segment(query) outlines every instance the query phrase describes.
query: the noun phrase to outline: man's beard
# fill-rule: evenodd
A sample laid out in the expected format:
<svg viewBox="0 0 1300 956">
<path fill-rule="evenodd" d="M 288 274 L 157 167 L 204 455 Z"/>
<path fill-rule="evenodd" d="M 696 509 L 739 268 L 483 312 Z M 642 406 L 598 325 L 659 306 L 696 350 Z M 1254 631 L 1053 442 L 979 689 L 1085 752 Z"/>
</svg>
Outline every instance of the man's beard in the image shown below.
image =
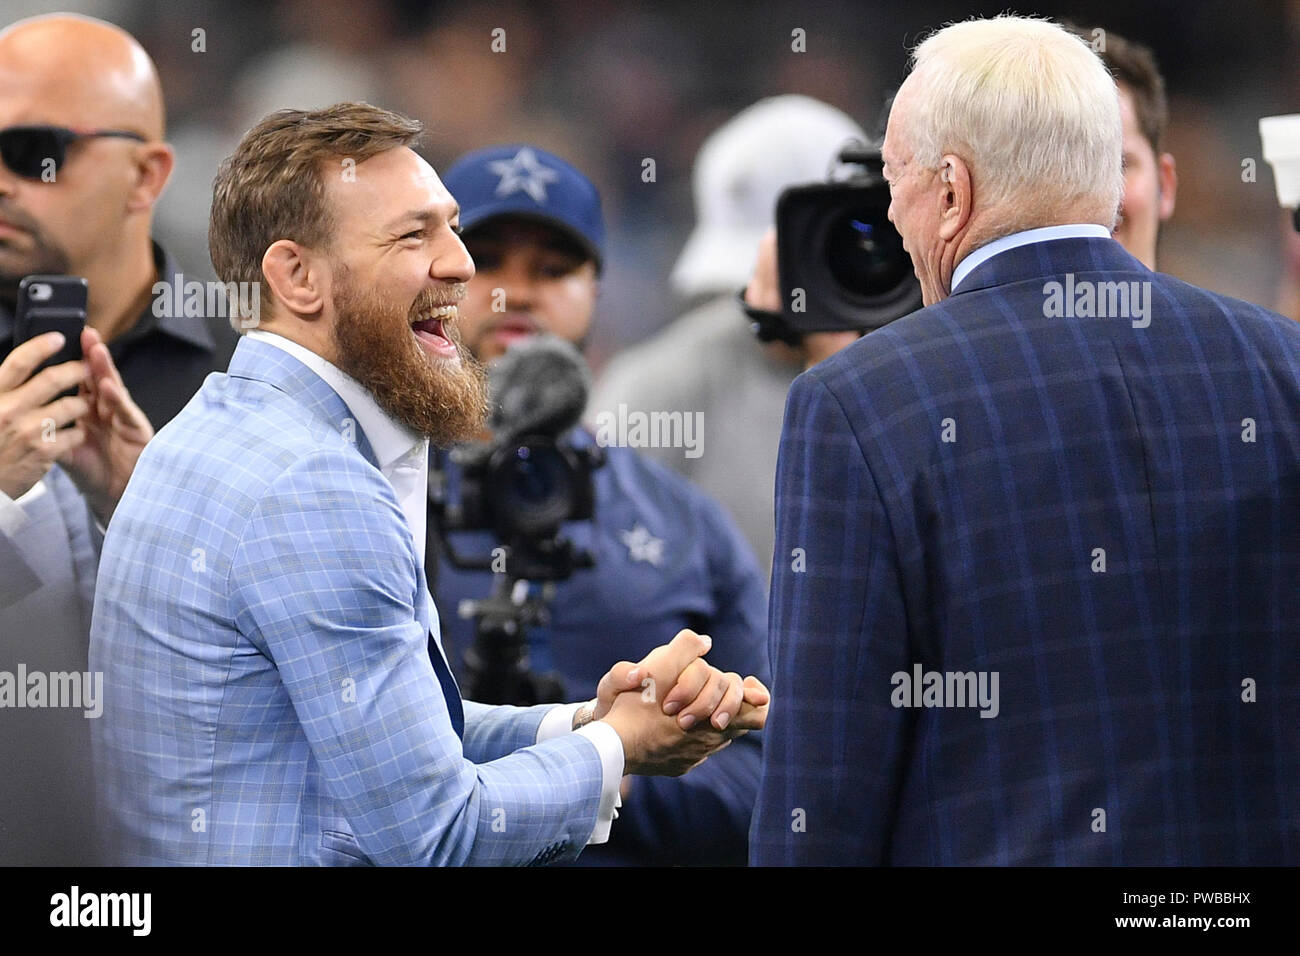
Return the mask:
<svg viewBox="0 0 1300 956">
<path fill-rule="evenodd" d="M 422 293 L 409 311 L 356 289 L 345 267 L 338 272 L 338 290 L 334 297 L 336 320 L 332 335 L 336 365 L 369 391 L 385 414 L 443 447 L 472 438 L 483 429 L 488 407 L 485 370 L 461 343 L 455 323 L 444 323 L 444 332 L 457 347 L 460 363 L 427 355 L 410 328 L 413 319 L 427 314 L 442 303 L 431 293 Z"/>
<path fill-rule="evenodd" d="M 6 203 L 0 202 L 0 217 L 27 231 L 33 245 L 18 265 L 7 264 L 13 251 L 6 240 L 0 240 L 0 302 L 12 309 L 16 306 L 19 282 L 28 275 L 58 275 L 69 274 L 71 270 L 69 255 L 59 245 L 45 236 L 38 223 L 30 216 Z"/>
</svg>

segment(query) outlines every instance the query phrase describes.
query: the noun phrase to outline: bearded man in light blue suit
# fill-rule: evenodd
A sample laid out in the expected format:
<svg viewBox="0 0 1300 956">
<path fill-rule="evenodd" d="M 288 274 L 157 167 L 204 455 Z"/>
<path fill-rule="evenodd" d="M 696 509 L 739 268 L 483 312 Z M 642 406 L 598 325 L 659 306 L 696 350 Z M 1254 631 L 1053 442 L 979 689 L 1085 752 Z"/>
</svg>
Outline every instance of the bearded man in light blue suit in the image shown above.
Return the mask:
<svg viewBox="0 0 1300 956">
<path fill-rule="evenodd" d="M 570 859 L 608 834 L 623 773 L 680 773 L 766 719 L 766 688 L 703 663 L 708 641 L 686 631 L 639 663 L 613 667 L 594 702 L 519 708 L 463 703 L 437 642 L 437 619 L 423 573 L 428 445 L 470 437 L 481 427 L 485 409 L 483 374 L 458 347 L 454 309 L 474 266 L 456 235 L 458 209 L 431 167 L 411 149 L 420 124 L 366 104 L 342 104 L 314 112 L 280 111 L 250 130 L 216 177 L 210 233 L 212 260 L 224 282 L 262 282 L 269 314 L 240 317 L 241 325 L 257 325 L 239 344 L 227 375 L 215 375 L 143 453 L 106 536 L 92 624 L 91 664 L 105 674 L 104 715 L 94 729 L 113 860 L 126 863 L 259 864 L 510 864 Z M 700 729 L 681 729 L 688 713 Z"/>
</svg>

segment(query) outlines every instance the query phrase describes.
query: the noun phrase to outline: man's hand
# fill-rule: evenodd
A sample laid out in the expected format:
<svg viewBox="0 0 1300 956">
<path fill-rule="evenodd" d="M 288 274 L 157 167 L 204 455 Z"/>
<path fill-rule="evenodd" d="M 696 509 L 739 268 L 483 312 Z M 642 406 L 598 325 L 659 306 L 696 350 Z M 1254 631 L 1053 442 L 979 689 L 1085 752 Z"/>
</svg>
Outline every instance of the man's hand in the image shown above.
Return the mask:
<svg viewBox="0 0 1300 956">
<path fill-rule="evenodd" d="M 777 237 L 775 228 L 770 228 L 760 240 L 753 274 L 744 292 L 745 302 L 751 307 L 770 312 L 781 312 L 783 308 L 779 279 L 777 255 Z"/>
<path fill-rule="evenodd" d="M 708 638 L 683 629 L 670 644 L 654 649 L 639 665 L 621 661 L 603 677 L 598 692 L 597 717 L 612 725 L 625 745 L 625 772 L 677 776 L 690 769 L 743 733 L 764 727 L 770 695 L 757 678 L 723 673 L 705 663 L 700 656 L 712 646 Z"/>
<path fill-rule="evenodd" d="M 728 731 L 718 731 L 707 725 L 701 730 L 683 731 L 673 718 L 663 714 L 657 703 L 645 702 L 637 692 L 620 694 L 604 721 L 614 728 L 622 741 L 625 757 L 624 774 L 680 776 L 729 744 L 736 734 Z"/>
<path fill-rule="evenodd" d="M 711 648 L 711 638 L 683 628 L 670 643 L 654 649 L 640 663 L 618 662 L 606 673 L 598 685 L 594 719 L 601 719 L 611 708 L 619 693 L 638 691 L 649 700 L 662 698 L 664 714 L 676 717 L 685 731 L 706 718 L 719 730 L 724 730 L 744 707 L 744 723 L 733 726 L 733 730 L 761 730 L 765 712 L 770 696 L 761 682 L 753 676 L 743 679 L 734 672 L 725 674 L 701 658 Z"/>
<path fill-rule="evenodd" d="M 33 377 L 32 371 L 63 348 L 64 336 L 56 331 L 40 335 L 17 346 L 0 365 L 0 490 L 13 499 L 19 498 L 44 477 L 56 459 L 77 449 L 87 438 L 81 426 L 62 428 L 87 413 L 90 403 L 81 395 L 55 399 L 59 393 L 84 383 L 89 375 L 84 361 L 67 362 L 45 369 Z"/>
<path fill-rule="evenodd" d="M 106 524 L 120 499 L 141 452 L 154 433 L 148 419 L 131 398 L 98 332 L 88 327 L 82 331 L 82 348 L 90 373 L 78 398 L 84 399 L 87 409 L 77 426 L 84 432 L 85 440 L 62 453 L 58 460 L 85 495 L 97 517 Z"/>
</svg>

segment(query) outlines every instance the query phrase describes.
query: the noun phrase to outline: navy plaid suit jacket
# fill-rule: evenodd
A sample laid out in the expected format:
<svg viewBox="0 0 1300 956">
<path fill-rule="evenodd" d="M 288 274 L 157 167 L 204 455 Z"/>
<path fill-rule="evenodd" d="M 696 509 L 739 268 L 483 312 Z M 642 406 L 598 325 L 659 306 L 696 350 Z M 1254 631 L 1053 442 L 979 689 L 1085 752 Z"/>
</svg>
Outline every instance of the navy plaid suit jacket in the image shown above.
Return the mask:
<svg viewBox="0 0 1300 956">
<path fill-rule="evenodd" d="M 774 699 L 765 735 L 764 773 L 750 841 L 755 864 L 1300 864 L 1300 325 L 1254 305 L 1218 296 L 1147 269 L 1110 239 L 1063 239 L 1014 248 L 979 265 L 951 297 L 875 332 L 797 379 L 788 400 L 777 475 L 777 545 L 769 616 Z M 1151 319 L 1046 317 L 1045 283 L 1149 281 Z M 996 717 L 969 706 L 897 706 L 895 673 L 999 673 Z"/>
</svg>

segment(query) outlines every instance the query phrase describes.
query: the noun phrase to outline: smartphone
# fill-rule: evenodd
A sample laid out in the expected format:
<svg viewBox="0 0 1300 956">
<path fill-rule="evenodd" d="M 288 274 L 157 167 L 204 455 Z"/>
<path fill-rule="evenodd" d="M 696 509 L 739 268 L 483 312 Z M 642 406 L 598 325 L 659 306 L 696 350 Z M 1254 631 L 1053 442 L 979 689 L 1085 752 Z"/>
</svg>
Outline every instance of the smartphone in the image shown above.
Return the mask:
<svg viewBox="0 0 1300 956">
<path fill-rule="evenodd" d="M 81 334 L 86 322 L 88 284 L 85 278 L 68 275 L 29 275 L 20 280 L 15 317 L 14 346 L 50 331 L 60 331 L 65 337 L 64 345 L 55 355 L 41 364 L 32 374 L 61 363 L 82 359 Z M 77 390 L 71 389 L 62 394 L 75 395 Z"/>
</svg>

